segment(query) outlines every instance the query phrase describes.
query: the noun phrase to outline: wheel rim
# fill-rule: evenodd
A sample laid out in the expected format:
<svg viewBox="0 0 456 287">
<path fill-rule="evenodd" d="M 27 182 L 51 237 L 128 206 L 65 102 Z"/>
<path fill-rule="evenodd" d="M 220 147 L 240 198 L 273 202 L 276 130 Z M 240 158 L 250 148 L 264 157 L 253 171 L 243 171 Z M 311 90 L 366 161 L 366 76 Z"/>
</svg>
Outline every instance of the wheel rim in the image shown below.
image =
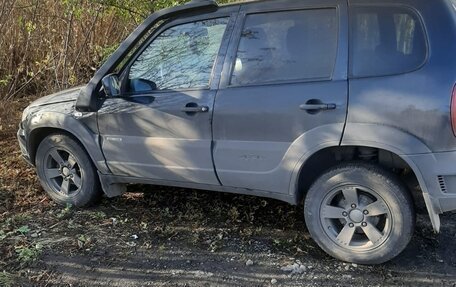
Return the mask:
<svg viewBox="0 0 456 287">
<path fill-rule="evenodd" d="M 325 198 L 320 207 L 320 217 L 321 223 L 325 232 L 333 242 L 343 248 L 363 252 L 372 250 L 380 246 L 388 239 L 391 234 L 392 220 L 391 212 L 385 200 L 376 192 L 366 187 L 351 185 L 346 185 L 332 190 Z"/>
<path fill-rule="evenodd" d="M 64 196 L 72 196 L 76 194 L 81 190 L 83 177 L 81 168 L 75 157 L 68 151 L 60 149 L 51 149 L 45 157 L 45 163 L 44 167 L 45 177 L 48 184 L 53 190 L 55 192 Z"/>
</svg>

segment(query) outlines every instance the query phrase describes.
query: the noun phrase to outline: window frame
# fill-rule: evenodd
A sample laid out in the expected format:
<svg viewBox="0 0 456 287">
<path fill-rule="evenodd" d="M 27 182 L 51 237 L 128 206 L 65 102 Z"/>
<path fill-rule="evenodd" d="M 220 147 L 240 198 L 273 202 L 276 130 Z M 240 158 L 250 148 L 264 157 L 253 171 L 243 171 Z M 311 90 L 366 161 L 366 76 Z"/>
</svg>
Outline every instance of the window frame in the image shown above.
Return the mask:
<svg viewBox="0 0 456 287">
<path fill-rule="evenodd" d="M 381 3 L 371 2 L 373 3 L 359 4 L 353 4 L 349 6 L 349 33 L 348 37 L 349 47 L 348 79 L 361 79 L 376 78 L 403 75 L 411 73 L 418 71 L 424 67 L 429 61 L 430 51 L 429 38 L 423 16 L 415 7 L 400 3 L 394 4 L 396 3 Z M 414 14 L 422 28 L 423 32 L 424 41 L 425 47 L 425 56 L 421 64 L 414 68 L 408 69 L 403 72 L 373 75 L 361 76 L 354 76 L 353 71 L 352 42 L 353 32 L 352 28 L 353 14 L 351 10 L 355 8 L 395 8 L 404 9 Z"/>
<path fill-rule="evenodd" d="M 228 12 L 222 13 L 215 13 L 208 15 L 201 15 L 188 17 L 180 19 L 170 19 L 157 28 L 134 53 L 122 68 L 120 73 L 121 91 L 120 95 L 115 98 L 127 98 L 136 96 L 156 94 L 180 92 L 203 91 L 214 90 L 216 86 L 217 77 L 215 76 L 216 72 L 220 67 L 223 62 L 221 55 L 223 55 L 223 51 L 227 49 L 229 37 L 228 37 L 232 31 L 232 27 L 236 18 L 234 16 L 238 13 Z M 220 18 L 225 18 L 228 20 L 222 40 L 217 54 L 214 60 L 214 64 L 211 71 L 209 82 L 207 87 L 158 90 L 153 90 L 139 93 L 129 92 L 125 89 L 128 87 L 130 70 L 133 65 L 146 49 L 164 32 L 169 29 L 179 26 L 207 20 L 222 19 Z"/>
<path fill-rule="evenodd" d="M 294 2 L 288 5 L 281 3 L 275 5 L 271 3 L 270 7 L 265 7 L 257 6 L 254 8 L 248 6 L 248 4 L 242 7 L 232 37 L 229 50 L 230 55 L 225 63 L 221 84 L 221 88 L 233 88 L 263 86 L 320 82 L 329 82 L 339 80 L 347 80 L 348 50 L 348 40 L 344 39 L 348 37 L 348 11 L 343 3 L 338 1 L 314 1 L 318 4 L 312 4 L 310 0 L 308 3 L 298 3 Z M 323 78 L 301 79 L 295 79 L 272 81 L 248 84 L 236 85 L 232 84 L 231 80 L 235 66 L 238 50 L 246 22 L 248 16 L 253 15 L 270 13 L 291 12 L 314 10 L 321 10 L 328 9 L 335 10 L 336 20 L 336 58 L 331 72 L 331 76 Z M 330 2 L 328 4 L 323 2 Z"/>
</svg>

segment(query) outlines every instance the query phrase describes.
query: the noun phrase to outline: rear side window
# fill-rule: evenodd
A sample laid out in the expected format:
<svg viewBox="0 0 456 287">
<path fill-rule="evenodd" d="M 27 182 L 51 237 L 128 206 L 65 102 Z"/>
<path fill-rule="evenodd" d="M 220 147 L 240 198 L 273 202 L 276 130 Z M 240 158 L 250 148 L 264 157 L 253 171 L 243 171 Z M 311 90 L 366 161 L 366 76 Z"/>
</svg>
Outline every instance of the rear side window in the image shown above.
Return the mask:
<svg viewBox="0 0 456 287">
<path fill-rule="evenodd" d="M 317 79 L 330 79 L 336 61 L 337 39 L 337 22 L 336 9 L 315 9 L 309 10 L 253 14 L 247 16 L 240 40 L 234 69 L 231 80 L 231 85 L 247 85 L 288 81 L 293 81 Z"/>
<path fill-rule="evenodd" d="M 416 13 L 412 10 L 405 7 L 351 7 L 351 29 L 350 42 L 351 76 L 356 77 L 383 76 L 405 73 L 412 71 L 420 67 L 426 59 L 427 53 L 427 48 L 425 35 L 423 26 Z"/>
</svg>

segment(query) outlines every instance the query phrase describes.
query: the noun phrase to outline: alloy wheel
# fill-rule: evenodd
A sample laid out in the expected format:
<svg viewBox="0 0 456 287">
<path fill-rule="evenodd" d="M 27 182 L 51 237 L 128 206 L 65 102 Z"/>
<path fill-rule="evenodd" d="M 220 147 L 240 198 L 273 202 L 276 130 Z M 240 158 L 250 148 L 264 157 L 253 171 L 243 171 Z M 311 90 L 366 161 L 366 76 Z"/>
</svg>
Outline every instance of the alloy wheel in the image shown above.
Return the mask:
<svg viewBox="0 0 456 287">
<path fill-rule="evenodd" d="M 347 185 L 334 189 L 326 196 L 321 205 L 320 210 L 320 220 L 324 230 L 331 240 L 341 247 L 349 250 L 366 251 L 372 250 L 380 246 L 387 240 L 391 233 L 392 228 L 392 218 L 390 209 L 386 203 L 377 192 L 362 186 Z"/>
<path fill-rule="evenodd" d="M 46 180 L 50 187 L 57 193 L 67 196 L 72 196 L 76 194 L 81 190 L 82 184 L 82 174 L 81 169 L 75 157 L 67 151 L 60 149 L 51 149 L 45 158 L 45 172 Z"/>
</svg>

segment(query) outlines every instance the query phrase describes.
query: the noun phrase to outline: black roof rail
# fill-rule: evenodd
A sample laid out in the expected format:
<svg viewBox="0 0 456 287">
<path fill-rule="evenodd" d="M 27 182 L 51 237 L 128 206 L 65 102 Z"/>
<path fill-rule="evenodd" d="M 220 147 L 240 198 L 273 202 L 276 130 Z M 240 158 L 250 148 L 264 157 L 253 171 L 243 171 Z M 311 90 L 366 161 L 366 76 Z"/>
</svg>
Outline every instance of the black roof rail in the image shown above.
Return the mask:
<svg viewBox="0 0 456 287">
<path fill-rule="evenodd" d="M 205 12 L 215 11 L 219 7 L 216 1 L 210 0 L 193 0 L 183 5 L 172 7 L 158 11 L 152 14 L 140 25 L 130 35 L 108 59 L 100 68 L 86 86 L 80 92 L 75 106 L 77 111 L 86 112 L 94 112 L 98 110 L 98 93 L 101 88 L 101 80 L 107 75 L 114 72 L 115 68 L 120 64 L 123 59 L 147 32 L 150 28 L 154 26 L 158 21 L 190 12 L 196 11 Z"/>
<path fill-rule="evenodd" d="M 217 5 L 217 2 L 213 0 L 192 0 L 184 4 L 190 4 L 201 3 L 205 3 L 209 2 L 213 3 Z"/>
</svg>

